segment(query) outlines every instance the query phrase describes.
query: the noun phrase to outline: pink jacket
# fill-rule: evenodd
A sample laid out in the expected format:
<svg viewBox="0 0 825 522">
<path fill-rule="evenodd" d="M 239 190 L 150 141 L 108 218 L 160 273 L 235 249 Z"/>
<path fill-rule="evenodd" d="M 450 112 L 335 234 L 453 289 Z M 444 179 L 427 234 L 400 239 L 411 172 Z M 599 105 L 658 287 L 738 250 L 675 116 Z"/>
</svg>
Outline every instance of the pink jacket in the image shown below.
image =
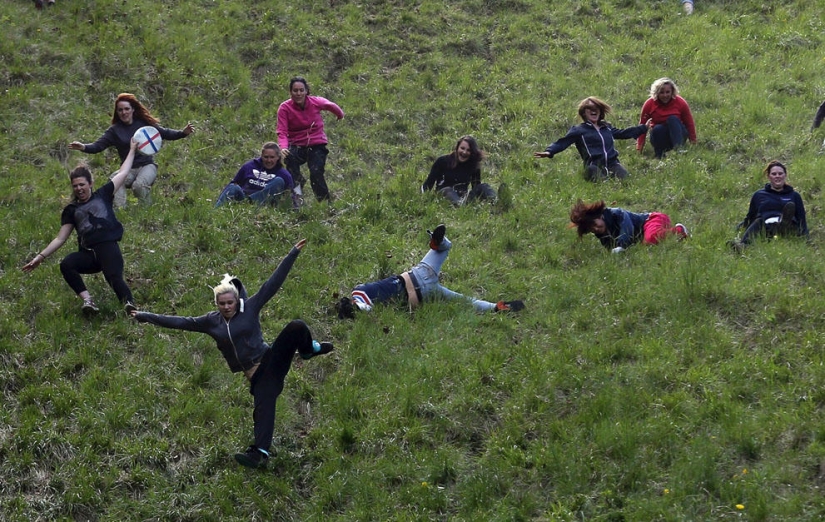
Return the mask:
<svg viewBox="0 0 825 522">
<path fill-rule="evenodd" d="M 677 95 L 666 105 L 659 103 L 658 99 L 650 98 L 645 102 L 641 110 L 640 123 L 645 123 L 648 119 L 652 119 L 654 126 L 665 123 L 669 116 L 677 116 L 685 126 L 688 132 L 688 136 L 691 143 L 696 143 L 697 139 L 695 126 L 692 114 L 687 102 L 680 96 Z M 645 141 L 645 135 L 641 135 L 637 140 L 636 149 L 642 151 Z"/>
<path fill-rule="evenodd" d="M 344 117 L 344 113 L 338 105 L 322 97 L 316 96 L 307 96 L 303 109 L 299 108 L 290 98 L 280 104 L 277 114 L 277 127 L 278 143 L 281 148 L 286 149 L 291 145 L 308 146 L 326 144 L 328 141 L 324 131 L 324 124 L 321 111 L 328 111 L 334 113 L 339 120 Z"/>
</svg>

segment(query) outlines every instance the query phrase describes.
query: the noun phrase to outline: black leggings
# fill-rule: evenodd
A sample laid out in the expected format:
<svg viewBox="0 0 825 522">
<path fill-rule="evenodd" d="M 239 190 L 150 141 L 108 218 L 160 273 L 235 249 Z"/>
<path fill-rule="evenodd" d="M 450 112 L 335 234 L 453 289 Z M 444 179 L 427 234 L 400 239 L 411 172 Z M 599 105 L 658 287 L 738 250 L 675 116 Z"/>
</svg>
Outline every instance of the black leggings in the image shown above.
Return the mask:
<svg viewBox="0 0 825 522">
<path fill-rule="evenodd" d="M 114 241 L 95 244 L 91 250 L 80 250 L 65 257 L 60 263 L 61 272 L 68 285 L 78 294 L 88 290 L 80 274 L 91 274 L 102 272 L 106 281 L 112 288 L 121 302 L 133 301 L 133 296 L 123 277 L 124 263 L 119 243 Z"/>
<path fill-rule="evenodd" d="M 291 367 L 292 361 L 296 350 L 304 354 L 312 353 L 313 349 L 311 332 L 306 324 L 300 320 L 293 320 L 284 328 L 264 355 L 257 370 L 252 377 L 250 384 L 250 392 L 254 398 L 254 407 L 253 414 L 255 447 L 268 451 L 271 445 L 274 429 L 276 400 L 283 390 L 285 378 Z"/>
</svg>

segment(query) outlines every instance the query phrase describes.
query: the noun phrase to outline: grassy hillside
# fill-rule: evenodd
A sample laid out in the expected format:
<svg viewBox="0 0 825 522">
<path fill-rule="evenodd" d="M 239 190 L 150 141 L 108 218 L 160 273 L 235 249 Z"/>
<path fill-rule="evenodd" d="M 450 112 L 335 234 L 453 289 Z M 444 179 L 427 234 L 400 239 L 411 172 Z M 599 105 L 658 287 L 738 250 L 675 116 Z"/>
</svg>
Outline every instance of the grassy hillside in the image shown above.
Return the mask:
<svg viewBox="0 0 825 522">
<path fill-rule="evenodd" d="M 13 520 L 810 520 L 825 517 L 825 391 L 822 193 L 822 131 L 810 133 L 811 118 L 825 94 L 821 71 L 825 30 L 815 1 L 698 1 L 694 15 L 684 17 L 676 0 L 555 2 L 523 0 L 269 2 L 64 0 L 41 12 L 21 0 L 0 4 L 0 125 L 0 308 L 0 519 Z M 153 207 L 121 211 L 127 276 L 141 309 L 195 316 L 211 308 L 211 286 L 227 271 L 238 275 L 254 291 L 300 237 L 309 240 L 286 283 L 261 317 L 269 340 L 293 317 L 305 319 L 317 338 L 335 341 L 335 354 L 307 362 L 296 360 L 278 404 L 273 460 L 264 473 L 241 469 L 231 456 L 251 442 L 251 400 L 243 377 L 231 374 L 209 338 L 129 322 L 101 275 L 86 278 L 102 312 L 88 320 L 59 273 L 58 259 L 73 249 L 74 240 L 30 275 L 19 269 L 54 237 L 71 190 L 65 173 L 85 158 L 101 181 L 119 165 L 113 150 L 92 157 L 67 149 L 73 139 L 91 143 L 108 127 L 116 94 L 135 92 L 169 128 L 193 122 L 198 132 L 161 150 Z M 326 120 L 331 152 L 326 175 L 336 201 L 292 212 L 239 205 L 213 210 L 214 199 L 239 166 L 275 135 L 275 113 L 296 73 L 345 110 L 345 120 Z M 576 123 L 576 105 L 589 94 L 612 104 L 614 125 L 635 125 L 651 82 L 662 75 L 673 77 L 694 112 L 700 143 L 661 162 L 626 140 L 617 145 L 631 179 L 586 184 L 574 149 L 546 161 L 531 157 Z M 462 302 L 427 305 L 412 314 L 400 303 L 344 323 L 336 319 L 333 302 L 357 283 L 401 272 L 426 253 L 426 228 L 445 222 L 454 247 L 443 271 L 444 285 L 471 296 L 524 299 L 528 309 L 517 315 L 478 315 Z M 772 158 L 784 160 L 808 210 L 811 241 L 767 241 L 736 257 L 725 247 Z M 579 197 L 637 210 L 661 210 L 691 227 L 692 239 L 611 255 L 590 236 L 579 242 L 567 226 L 569 207 Z M 507 212 L 483 204 L 455 209 L 436 197 L 417 193 L 433 160 L 470 132 L 489 154 L 482 174 L 493 186 L 506 181 L 515 195 Z"/>
</svg>

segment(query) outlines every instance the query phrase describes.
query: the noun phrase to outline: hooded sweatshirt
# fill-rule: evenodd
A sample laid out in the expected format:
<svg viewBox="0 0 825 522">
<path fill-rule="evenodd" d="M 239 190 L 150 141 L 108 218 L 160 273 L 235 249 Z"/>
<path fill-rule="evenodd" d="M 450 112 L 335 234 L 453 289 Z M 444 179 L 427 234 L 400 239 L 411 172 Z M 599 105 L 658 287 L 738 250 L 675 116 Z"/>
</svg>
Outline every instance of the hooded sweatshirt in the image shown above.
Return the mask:
<svg viewBox="0 0 825 522">
<path fill-rule="evenodd" d="M 245 289 L 239 280 L 233 278 L 232 282 L 239 291 L 238 312 L 228 321 L 217 310 L 198 317 L 185 317 L 162 315 L 139 311 L 134 317 L 140 322 L 146 322 L 159 326 L 181 330 L 205 333 L 214 339 L 233 373 L 248 370 L 258 363 L 270 347 L 263 339 L 260 321 L 260 310 L 277 293 L 301 250 L 293 247 L 289 254 L 283 259 L 274 272 L 262 286 L 257 293 L 247 299 Z"/>
<path fill-rule="evenodd" d="M 791 185 L 785 184 L 781 191 L 772 190 L 770 183 L 766 183 L 764 187 L 753 194 L 750 203 L 748 213 L 739 226 L 747 228 L 757 218 L 764 220 L 781 217 L 784 206 L 792 201 L 795 205 L 795 212 L 794 221 L 798 227 L 799 235 L 808 236 L 809 232 L 807 227 L 806 214 L 803 201 L 799 193 L 795 191 Z"/>
</svg>

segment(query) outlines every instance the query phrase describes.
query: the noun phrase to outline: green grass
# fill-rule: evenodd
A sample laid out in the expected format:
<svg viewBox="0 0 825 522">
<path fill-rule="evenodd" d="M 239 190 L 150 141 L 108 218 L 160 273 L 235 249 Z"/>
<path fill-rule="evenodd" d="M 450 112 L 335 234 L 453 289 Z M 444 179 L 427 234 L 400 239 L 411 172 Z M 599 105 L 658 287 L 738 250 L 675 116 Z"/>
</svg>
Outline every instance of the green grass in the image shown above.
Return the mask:
<svg viewBox="0 0 825 522">
<path fill-rule="evenodd" d="M 38 13 L 27 0 L 0 4 L 0 120 L 4 139 L 0 141 L 0 386 L 0 519 L 18 520 L 810 520 L 825 517 L 825 391 L 822 235 L 822 131 L 809 133 L 810 121 L 825 95 L 821 74 L 825 29 L 816 2 L 698 1 L 694 16 L 684 17 L 676 0 L 555 2 L 523 0 L 272 2 L 63 1 Z M 89 157 L 67 149 L 72 140 L 93 141 L 106 129 L 117 92 L 135 92 L 169 128 L 194 122 L 198 132 L 161 150 L 153 208 L 122 211 L 127 278 L 142 309 L 193 316 L 211 308 L 211 286 L 229 271 L 255 290 L 299 237 L 309 241 L 284 286 L 261 316 L 267 339 L 296 316 L 307 321 L 316 337 L 336 342 L 332 356 L 295 363 L 278 406 L 273 460 L 265 473 L 241 469 L 230 456 L 251 441 L 251 401 L 244 378 L 231 374 L 209 338 L 129 322 L 100 275 L 86 278 L 102 312 L 88 321 L 58 272 L 58 259 L 73 249 L 74 239 L 31 275 L 19 269 L 54 236 L 70 192 L 65 173 L 86 158 L 100 181 L 118 167 L 115 151 Z M 276 109 L 296 73 L 307 77 L 314 93 L 336 101 L 347 113 L 343 121 L 326 120 L 331 149 L 327 177 L 337 201 L 331 206 L 311 204 L 298 213 L 240 205 L 213 210 L 213 201 L 240 164 L 274 136 Z M 631 177 L 627 182 L 584 183 L 574 149 L 542 162 L 531 158 L 575 123 L 577 101 L 592 94 L 612 104 L 617 127 L 634 125 L 652 80 L 673 77 L 694 111 L 700 143 L 663 161 L 635 153 L 633 140 L 617 143 Z M 528 308 L 517 316 L 479 315 L 460 302 L 427 305 L 410 314 L 403 304 L 383 307 L 350 323 L 336 320 L 333 303 L 355 284 L 405 270 L 426 252 L 426 229 L 445 221 L 454 247 L 442 276 L 450 289 L 491 299 L 524 298 Z M 784 160 L 807 208 L 812 240 L 762 243 L 736 258 L 725 247 L 772 158 Z M 578 197 L 640 210 L 661 210 L 691 227 L 692 239 L 611 255 L 590 236 L 579 242 L 567 224 L 568 209 Z M 418 189 L 433 160 L 470 132 L 490 155 L 483 168 L 487 182 L 510 184 L 515 205 L 504 213 L 484 205 L 455 209 Z"/>
</svg>

